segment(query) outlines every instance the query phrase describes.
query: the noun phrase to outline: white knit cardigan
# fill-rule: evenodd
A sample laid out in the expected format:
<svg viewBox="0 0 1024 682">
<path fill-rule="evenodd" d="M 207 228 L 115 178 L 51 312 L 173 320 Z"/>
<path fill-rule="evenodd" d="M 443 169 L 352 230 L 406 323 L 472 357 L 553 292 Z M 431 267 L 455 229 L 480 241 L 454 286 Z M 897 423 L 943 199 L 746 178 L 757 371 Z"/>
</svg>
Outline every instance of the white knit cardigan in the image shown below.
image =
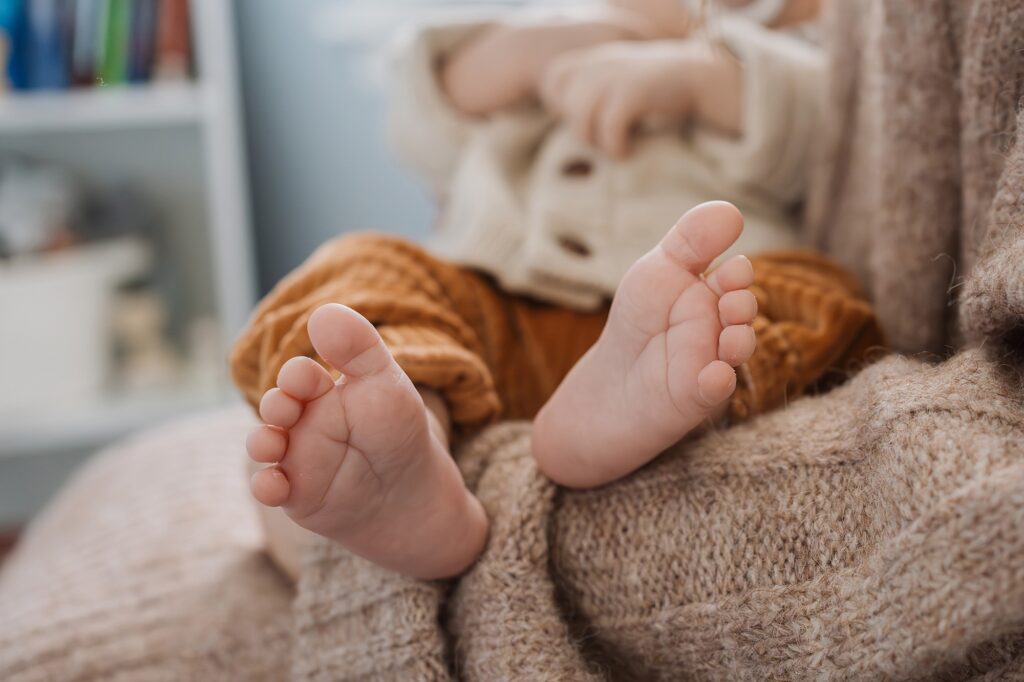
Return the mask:
<svg viewBox="0 0 1024 682">
<path fill-rule="evenodd" d="M 432 249 L 442 257 L 492 274 L 506 290 L 581 309 L 597 307 L 612 294 L 626 269 L 656 243 L 678 216 L 702 200 L 723 199 L 734 202 L 745 214 L 748 229 L 730 253 L 748 253 L 795 244 L 795 210 L 805 188 L 805 164 L 818 114 L 823 66 L 821 50 L 805 41 L 740 19 L 721 19 L 711 33 L 744 63 L 744 137 L 735 141 L 701 130 L 646 133 L 628 158 L 616 162 L 579 141 L 571 132 L 534 106 L 483 118 L 470 118 L 454 110 L 437 83 L 435 67 L 439 61 L 492 22 L 473 19 L 417 27 L 405 34 L 396 47 L 389 131 L 396 153 L 434 189 L 443 204 Z"/>
</svg>

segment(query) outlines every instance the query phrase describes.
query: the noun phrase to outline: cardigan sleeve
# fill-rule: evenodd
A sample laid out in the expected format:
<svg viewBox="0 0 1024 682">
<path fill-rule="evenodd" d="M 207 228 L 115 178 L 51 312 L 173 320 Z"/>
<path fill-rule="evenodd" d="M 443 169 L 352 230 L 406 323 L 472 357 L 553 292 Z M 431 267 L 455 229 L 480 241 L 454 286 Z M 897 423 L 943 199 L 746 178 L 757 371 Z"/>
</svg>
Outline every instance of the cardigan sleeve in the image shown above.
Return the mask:
<svg viewBox="0 0 1024 682">
<path fill-rule="evenodd" d="M 424 180 L 436 193 L 445 194 L 465 144 L 479 121 L 458 111 L 450 102 L 438 82 L 437 67 L 446 57 L 494 22 L 467 18 L 438 25 L 427 25 L 409 28 L 403 31 L 392 46 L 391 75 L 388 120 L 388 135 L 390 143 L 398 157 Z"/>
<path fill-rule="evenodd" d="M 708 131 L 699 131 L 695 138 L 699 151 L 717 166 L 725 178 L 739 186 L 785 204 L 797 203 L 806 191 L 808 158 L 817 137 L 817 129 L 821 119 L 826 63 L 824 52 L 817 46 L 788 32 L 770 30 L 747 20 L 723 17 L 713 30 L 722 43 L 743 62 L 743 135 L 738 139 L 726 138 Z"/>
</svg>

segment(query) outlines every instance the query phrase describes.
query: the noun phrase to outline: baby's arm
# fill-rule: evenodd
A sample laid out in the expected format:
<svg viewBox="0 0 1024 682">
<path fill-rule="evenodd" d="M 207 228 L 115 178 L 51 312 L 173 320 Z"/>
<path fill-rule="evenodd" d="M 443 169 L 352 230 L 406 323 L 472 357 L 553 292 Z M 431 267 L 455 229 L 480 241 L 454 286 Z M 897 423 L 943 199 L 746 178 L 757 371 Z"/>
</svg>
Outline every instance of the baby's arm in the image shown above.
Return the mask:
<svg viewBox="0 0 1024 682">
<path fill-rule="evenodd" d="M 587 20 L 553 19 L 541 22 L 498 25 L 484 32 L 452 55 L 441 67 L 439 80 L 450 102 L 461 112 L 471 115 L 485 115 L 523 102 L 535 95 L 540 76 L 551 62 L 564 53 L 609 42 L 648 38 L 657 34 L 657 30 L 638 15 L 625 11 L 610 9 Z"/>
</svg>

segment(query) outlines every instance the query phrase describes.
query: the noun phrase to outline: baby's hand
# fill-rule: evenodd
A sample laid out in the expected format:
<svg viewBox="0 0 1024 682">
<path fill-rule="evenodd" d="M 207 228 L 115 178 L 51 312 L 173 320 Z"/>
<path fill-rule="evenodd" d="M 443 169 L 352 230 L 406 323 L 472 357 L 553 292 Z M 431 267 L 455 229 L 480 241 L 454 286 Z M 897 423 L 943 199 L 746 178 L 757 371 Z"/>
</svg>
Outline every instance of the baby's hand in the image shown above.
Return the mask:
<svg viewBox="0 0 1024 682">
<path fill-rule="evenodd" d="M 612 8 L 631 13 L 642 18 L 647 21 L 649 25 L 656 27 L 657 35 L 649 37 L 666 38 L 684 38 L 690 36 L 699 22 L 700 16 L 694 17 L 687 8 L 688 3 L 678 0 L 607 0 L 607 4 Z"/>
<path fill-rule="evenodd" d="M 566 121 L 582 139 L 614 157 L 621 157 L 628 153 L 631 134 L 640 124 L 659 126 L 679 125 L 702 113 L 708 102 L 716 102 L 723 97 L 712 92 L 715 87 L 738 90 L 738 67 L 730 57 L 720 54 L 701 41 L 681 41 L 616 42 L 566 53 L 551 64 L 542 76 L 540 87 L 541 98 L 550 112 Z M 732 70 L 722 83 L 723 69 Z"/>
<path fill-rule="evenodd" d="M 573 51 L 615 41 L 652 39 L 661 36 L 658 28 L 641 15 L 616 8 L 607 8 L 584 20 L 550 18 L 539 21 L 499 24 L 481 33 L 442 62 L 440 81 L 451 102 L 462 112 L 472 115 L 486 115 L 531 99 L 536 94 L 541 74 L 561 55 Z"/>
</svg>

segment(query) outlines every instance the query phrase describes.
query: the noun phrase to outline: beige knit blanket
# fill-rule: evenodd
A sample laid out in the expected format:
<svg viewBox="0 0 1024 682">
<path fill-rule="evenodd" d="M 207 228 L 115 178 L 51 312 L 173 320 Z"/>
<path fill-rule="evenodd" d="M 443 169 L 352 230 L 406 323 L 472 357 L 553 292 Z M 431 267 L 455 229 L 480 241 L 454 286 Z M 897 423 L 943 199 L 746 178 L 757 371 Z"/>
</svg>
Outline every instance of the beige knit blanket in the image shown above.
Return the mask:
<svg viewBox="0 0 1024 682">
<path fill-rule="evenodd" d="M 530 458 L 526 425 L 494 428 L 465 449 L 460 462 L 493 521 L 487 553 L 469 573 L 452 585 L 428 584 L 390 574 L 324 541 L 308 556 L 295 607 L 298 643 L 291 660 L 294 680 L 854 679 L 1024 679 L 1024 415 L 1019 378 L 1011 382 L 982 353 L 968 352 L 936 368 L 896 357 L 879 363 L 824 399 L 807 400 L 741 427 L 683 445 L 621 484 L 587 492 L 560 491 L 538 473 Z"/>
<path fill-rule="evenodd" d="M 789 408 L 684 445 L 621 484 L 590 492 L 560 491 L 538 474 L 530 458 L 525 423 L 496 427 L 466 446 L 459 460 L 493 520 L 490 544 L 482 560 L 457 583 L 431 584 L 395 576 L 323 542 L 310 553 L 296 596 L 264 553 L 254 507 L 244 486 L 242 439 L 253 418 L 245 411 L 214 415 L 152 432 L 108 452 L 88 466 L 39 520 L 0 577 L 0 677 L 4 682 L 218 680 L 505 680 L 1024 679 L 1024 410 L 1021 379 L 984 352 L 970 351 L 936 367 L 900 358 L 883 360 L 825 398 L 800 400 Z"/>
</svg>

